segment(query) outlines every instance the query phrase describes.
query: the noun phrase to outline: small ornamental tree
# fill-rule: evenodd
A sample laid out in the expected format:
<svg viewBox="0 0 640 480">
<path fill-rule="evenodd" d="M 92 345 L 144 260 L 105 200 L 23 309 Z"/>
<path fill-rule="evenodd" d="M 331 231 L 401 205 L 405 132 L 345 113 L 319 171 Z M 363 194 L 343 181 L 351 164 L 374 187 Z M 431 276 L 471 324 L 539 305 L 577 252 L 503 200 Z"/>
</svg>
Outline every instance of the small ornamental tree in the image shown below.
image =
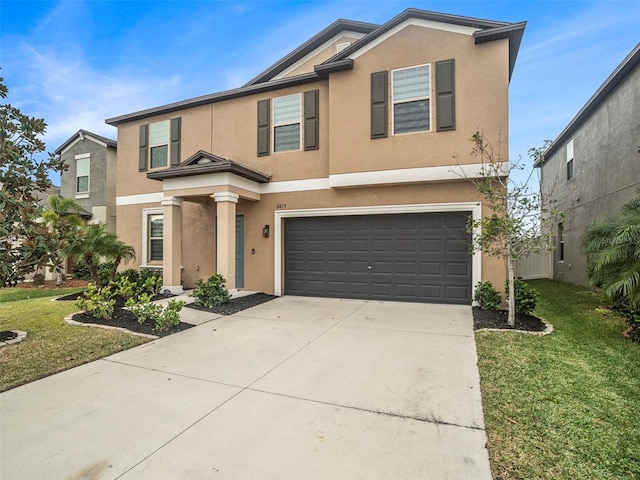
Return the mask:
<svg viewBox="0 0 640 480">
<path fill-rule="evenodd" d="M 482 166 L 477 176 L 473 178 L 463 176 L 472 182 L 483 199 L 483 206 L 487 208 L 487 214 L 469 224 L 472 235 L 472 249 L 489 255 L 503 258 L 506 266 L 508 290 L 508 325 L 515 326 L 516 302 L 511 300 L 515 298 L 515 265 L 518 260 L 531 254 L 551 249 L 553 240 L 553 233 L 551 227 L 560 213 L 550 208 L 550 201 L 540 193 L 532 190 L 528 185 L 532 172 L 524 183 L 518 185 L 509 175 L 510 171 L 524 169 L 521 162 L 511 164 L 501 161 L 499 143 L 497 153 L 481 132 L 475 132 L 470 140 L 473 144 L 472 155 L 479 160 Z M 543 154 L 550 142 L 546 141 L 542 148 L 530 149 L 529 154 L 535 160 L 543 160 Z"/>
<path fill-rule="evenodd" d="M 0 105 L 0 286 L 5 286 L 13 283 L 36 270 L 38 266 L 49 265 L 57 250 L 47 227 L 41 220 L 42 208 L 38 202 L 39 198 L 53 184 L 48 177 L 49 170 L 62 171 L 65 167 L 63 160 L 52 154 L 48 154 L 48 159 L 38 160 L 39 156 L 45 151 L 45 146 L 40 137 L 45 133 L 46 125 L 43 119 L 39 119 L 22 114 L 19 109 L 3 101 Z M 7 99 L 8 90 L 0 76 L 0 99 Z"/>
<path fill-rule="evenodd" d="M 50 260 L 50 266 L 51 270 L 56 272 L 57 276 L 56 285 L 62 284 L 62 271 L 64 262 L 70 255 L 81 240 L 82 227 L 84 226 L 84 221 L 79 217 L 80 205 L 73 199 L 66 199 L 56 195 L 48 197 L 49 207 L 43 213 L 42 218 L 49 231 L 50 237 L 57 245 Z"/>
</svg>

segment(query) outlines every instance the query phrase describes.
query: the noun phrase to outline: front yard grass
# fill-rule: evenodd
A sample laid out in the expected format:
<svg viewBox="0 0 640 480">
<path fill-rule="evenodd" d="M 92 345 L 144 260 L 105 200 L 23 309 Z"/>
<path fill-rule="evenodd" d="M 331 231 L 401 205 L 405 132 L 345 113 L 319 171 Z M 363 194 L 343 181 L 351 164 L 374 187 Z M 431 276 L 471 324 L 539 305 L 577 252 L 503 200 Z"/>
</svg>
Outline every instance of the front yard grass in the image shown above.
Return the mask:
<svg viewBox="0 0 640 480">
<path fill-rule="evenodd" d="M 27 332 L 27 337 L 22 342 L 0 348 L 0 392 L 106 356 L 145 343 L 148 339 L 116 331 L 93 328 L 70 326 L 64 322 L 64 316 L 79 310 L 72 302 L 52 302 L 50 298 L 79 291 L 79 289 L 62 291 L 6 288 L 0 290 L 0 330 L 19 330 Z M 33 295 L 40 295 L 46 293 L 46 297 L 33 299 Z"/>
<path fill-rule="evenodd" d="M 555 333 L 543 337 L 507 332 L 480 332 L 476 334 L 483 402 L 492 472 L 495 480 L 572 479 L 640 479 L 640 346 L 621 336 L 627 324 L 614 314 L 604 315 L 594 310 L 604 304 L 599 296 L 586 289 L 563 283 L 546 280 L 528 282 L 541 293 L 535 314 L 553 324 Z"/>
</svg>

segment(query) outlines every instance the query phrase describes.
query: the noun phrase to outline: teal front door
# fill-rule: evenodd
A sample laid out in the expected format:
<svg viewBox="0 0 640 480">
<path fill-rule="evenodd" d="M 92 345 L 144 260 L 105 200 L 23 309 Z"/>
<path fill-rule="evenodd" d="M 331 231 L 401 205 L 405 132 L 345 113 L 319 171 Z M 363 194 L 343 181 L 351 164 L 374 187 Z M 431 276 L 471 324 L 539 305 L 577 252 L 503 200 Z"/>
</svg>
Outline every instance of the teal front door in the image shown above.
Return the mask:
<svg viewBox="0 0 640 480">
<path fill-rule="evenodd" d="M 235 284 L 236 288 L 244 288 L 244 218 L 241 214 L 236 217 L 236 235 L 235 258 Z"/>
</svg>

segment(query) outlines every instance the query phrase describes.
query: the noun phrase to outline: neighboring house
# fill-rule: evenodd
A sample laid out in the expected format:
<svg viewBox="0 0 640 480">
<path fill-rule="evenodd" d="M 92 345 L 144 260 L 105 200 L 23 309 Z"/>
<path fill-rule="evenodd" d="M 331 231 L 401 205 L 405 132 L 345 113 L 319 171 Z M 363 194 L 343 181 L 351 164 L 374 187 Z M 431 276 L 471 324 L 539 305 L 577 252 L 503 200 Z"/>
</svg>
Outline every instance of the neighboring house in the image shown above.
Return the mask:
<svg viewBox="0 0 640 480">
<path fill-rule="evenodd" d="M 500 134 L 506 150 L 508 135 L 508 87 L 526 22 L 514 24 L 408 9 L 383 25 L 337 20 L 242 87 L 108 119 L 107 123 L 118 127 L 117 212 L 119 238 L 136 249 L 138 266 L 163 268 L 164 287 L 177 292 L 218 271 L 227 279 L 227 287 L 281 294 L 470 304 L 473 285 L 485 279 L 502 286 L 505 276 L 503 260 L 469 252 L 468 221 L 487 213 L 473 185 L 459 175 L 476 176 L 480 167 L 471 155 L 470 136 L 479 129 L 496 142 Z"/>
<path fill-rule="evenodd" d="M 84 130 L 80 130 L 54 151 L 69 165 L 68 170 L 62 173 L 60 193 L 62 197 L 76 200 L 83 210 L 90 213 L 89 223 L 101 223 L 105 225 L 108 231 L 115 234 L 117 229 L 116 218 L 116 155 L 117 145 L 115 141 Z"/>
<path fill-rule="evenodd" d="M 544 163 L 537 162 L 535 166 L 541 168 L 541 192 L 555 201 L 554 207 L 566 213 L 564 217 L 556 226 L 556 245 L 553 261 L 553 278 L 587 286 L 586 259 L 580 252 L 581 241 L 584 233 L 593 222 L 604 215 L 616 212 L 633 197 L 640 186 L 640 44 L 638 44 L 595 93 L 554 141 L 544 154 Z"/>
</svg>

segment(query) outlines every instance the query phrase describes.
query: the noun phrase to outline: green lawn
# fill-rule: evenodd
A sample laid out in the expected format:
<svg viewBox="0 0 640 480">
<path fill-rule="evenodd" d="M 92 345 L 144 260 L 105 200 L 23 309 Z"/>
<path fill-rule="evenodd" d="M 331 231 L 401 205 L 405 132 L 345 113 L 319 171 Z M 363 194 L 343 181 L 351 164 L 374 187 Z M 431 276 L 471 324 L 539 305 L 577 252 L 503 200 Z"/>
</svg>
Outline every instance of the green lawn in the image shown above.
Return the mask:
<svg viewBox="0 0 640 480">
<path fill-rule="evenodd" d="M 640 346 L 621 336 L 627 324 L 613 315 L 603 315 L 594 310 L 603 304 L 598 296 L 586 289 L 563 283 L 540 280 L 528 282 L 542 294 L 535 313 L 554 325 L 555 333 L 542 337 L 506 332 L 478 332 L 476 336 L 485 416 L 492 470 L 495 480 L 576 479 L 640 479 Z"/>
<path fill-rule="evenodd" d="M 51 298 L 79 290 L 47 290 L 6 288 L 0 290 L 0 330 L 20 330 L 28 332 L 26 339 L 19 343 L 0 348 L 0 392 L 105 356 L 145 343 L 148 339 L 116 331 L 67 325 L 64 321 L 65 316 L 78 310 L 73 302 L 51 302 Z M 46 297 L 33 299 L 34 296 L 41 296 L 46 293 Z"/>
</svg>

